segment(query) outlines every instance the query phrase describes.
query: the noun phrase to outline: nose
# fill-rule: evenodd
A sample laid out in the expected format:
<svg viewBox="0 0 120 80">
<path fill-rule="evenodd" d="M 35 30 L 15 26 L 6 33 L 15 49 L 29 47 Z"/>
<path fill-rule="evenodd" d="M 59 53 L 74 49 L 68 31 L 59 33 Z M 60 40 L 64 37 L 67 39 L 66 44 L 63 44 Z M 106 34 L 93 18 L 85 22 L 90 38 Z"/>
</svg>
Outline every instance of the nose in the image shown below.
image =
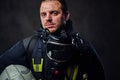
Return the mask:
<svg viewBox="0 0 120 80">
<path fill-rule="evenodd" d="M 46 21 L 52 21 L 52 18 L 50 14 L 47 14 L 46 19 Z"/>
</svg>

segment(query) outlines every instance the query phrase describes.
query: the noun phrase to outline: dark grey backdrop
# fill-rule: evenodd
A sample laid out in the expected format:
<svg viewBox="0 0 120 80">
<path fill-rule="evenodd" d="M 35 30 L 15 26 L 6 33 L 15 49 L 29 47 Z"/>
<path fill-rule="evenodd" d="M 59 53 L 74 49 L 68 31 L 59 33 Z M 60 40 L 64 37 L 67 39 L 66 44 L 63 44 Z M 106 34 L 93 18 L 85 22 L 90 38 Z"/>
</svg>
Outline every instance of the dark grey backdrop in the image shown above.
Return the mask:
<svg viewBox="0 0 120 80">
<path fill-rule="evenodd" d="M 113 1 L 103 0 L 67 0 L 70 12 L 71 12 L 71 20 L 72 18 L 75 31 L 80 32 L 83 37 L 89 41 L 95 46 L 98 53 L 99 54 L 102 61 L 105 69 L 106 79 L 109 80 L 119 80 L 120 68 L 120 57 L 119 59 L 120 53 L 119 49 L 120 50 L 119 44 L 120 44 L 119 40 L 120 40 L 119 36 L 120 32 L 120 7 L 118 2 L 114 0 Z M 16 43 L 17 41 L 22 39 L 33 34 L 34 30 L 40 29 L 39 28 L 40 23 L 39 20 L 39 4 L 40 0 L 0 0 L 0 53 L 4 52 L 6 50 Z"/>
</svg>

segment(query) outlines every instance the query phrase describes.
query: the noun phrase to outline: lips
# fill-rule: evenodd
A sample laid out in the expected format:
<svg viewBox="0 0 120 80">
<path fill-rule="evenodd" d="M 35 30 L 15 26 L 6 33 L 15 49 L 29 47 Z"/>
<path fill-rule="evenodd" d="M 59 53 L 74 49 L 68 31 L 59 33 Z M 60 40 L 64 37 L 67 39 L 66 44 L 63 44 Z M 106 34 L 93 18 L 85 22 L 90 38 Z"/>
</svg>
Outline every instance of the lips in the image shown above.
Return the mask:
<svg viewBox="0 0 120 80">
<path fill-rule="evenodd" d="M 54 28 L 54 24 L 45 24 L 46 28 Z"/>
</svg>

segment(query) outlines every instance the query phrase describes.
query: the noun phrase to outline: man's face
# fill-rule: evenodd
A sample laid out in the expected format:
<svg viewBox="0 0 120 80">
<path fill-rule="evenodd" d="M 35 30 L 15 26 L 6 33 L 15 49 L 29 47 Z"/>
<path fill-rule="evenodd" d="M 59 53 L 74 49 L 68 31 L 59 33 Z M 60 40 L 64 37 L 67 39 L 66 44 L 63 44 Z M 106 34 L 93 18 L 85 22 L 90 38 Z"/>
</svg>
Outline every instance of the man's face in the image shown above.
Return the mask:
<svg viewBox="0 0 120 80">
<path fill-rule="evenodd" d="M 42 2 L 40 9 L 40 17 L 43 28 L 47 28 L 50 32 L 51 33 L 53 33 L 58 30 L 61 26 L 65 24 L 66 20 L 66 17 L 64 13 L 63 15 L 63 12 L 61 8 L 61 3 L 60 5 L 59 1 L 53 1 L 55 0 L 51 1 L 48 1 Z"/>
</svg>

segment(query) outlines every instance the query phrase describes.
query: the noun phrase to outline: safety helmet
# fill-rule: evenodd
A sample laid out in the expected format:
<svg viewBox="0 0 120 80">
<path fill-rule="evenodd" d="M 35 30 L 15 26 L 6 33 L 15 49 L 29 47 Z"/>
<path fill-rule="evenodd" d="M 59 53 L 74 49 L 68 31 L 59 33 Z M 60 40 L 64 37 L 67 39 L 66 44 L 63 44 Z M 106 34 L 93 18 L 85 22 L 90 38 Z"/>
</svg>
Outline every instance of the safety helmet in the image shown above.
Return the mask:
<svg viewBox="0 0 120 80">
<path fill-rule="evenodd" d="M 0 80 L 36 80 L 29 69 L 24 66 L 20 65 L 9 65 L 9 66 L 5 68 L 3 72 L 2 72 L 0 76 Z"/>
</svg>

